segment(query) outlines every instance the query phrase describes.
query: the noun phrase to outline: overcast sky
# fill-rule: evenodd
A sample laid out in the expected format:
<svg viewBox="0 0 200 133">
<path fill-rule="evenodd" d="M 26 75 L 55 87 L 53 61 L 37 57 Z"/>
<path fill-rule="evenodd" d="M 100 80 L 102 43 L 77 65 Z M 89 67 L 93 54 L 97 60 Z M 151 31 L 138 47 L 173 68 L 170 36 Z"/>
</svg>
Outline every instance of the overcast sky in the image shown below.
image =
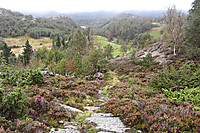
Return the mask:
<svg viewBox="0 0 200 133">
<path fill-rule="evenodd" d="M 3 8 L 9 9 L 13 11 L 21 11 L 38 12 L 55 11 L 63 13 L 71 12 L 75 12 L 96 11 L 103 10 L 108 11 L 116 11 L 137 10 L 166 10 L 168 6 L 176 5 L 177 10 L 187 10 L 191 9 L 191 5 L 194 0 L 0 0 L 0 7 Z"/>
</svg>

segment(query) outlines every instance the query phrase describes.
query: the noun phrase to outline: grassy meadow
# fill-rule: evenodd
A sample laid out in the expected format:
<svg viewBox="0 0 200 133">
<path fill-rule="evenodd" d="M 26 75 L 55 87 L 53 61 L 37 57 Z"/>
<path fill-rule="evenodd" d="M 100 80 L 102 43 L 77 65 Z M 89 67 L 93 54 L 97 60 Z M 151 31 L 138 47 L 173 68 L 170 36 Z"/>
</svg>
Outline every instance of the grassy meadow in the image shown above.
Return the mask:
<svg viewBox="0 0 200 133">
<path fill-rule="evenodd" d="M 4 40 L 8 46 L 12 47 L 15 46 L 20 46 L 19 48 L 12 48 L 12 51 L 16 54 L 21 54 L 23 52 L 23 48 L 22 46 L 24 46 L 27 39 L 28 41 L 29 39 L 29 43 L 33 48 L 33 50 L 36 50 L 44 46 L 46 46 L 48 48 L 52 48 L 52 43 L 51 39 L 46 37 L 42 37 L 39 39 L 29 38 L 31 37 L 25 36 L 19 36 L 21 37 L 11 38 L 13 37 L 5 38 L 4 39 Z M 41 44 L 43 45 L 40 45 Z"/>
<path fill-rule="evenodd" d="M 114 52 L 113 53 L 114 57 L 119 56 L 117 55 L 122 55 L 123 54 L 120 50 L 120 45 L 117 44 L 112 42 L 109 42 L 107 38 L 106 37 L 98 36 L 93 36 L 94 42 L 94 46 L 97 47 L 104 47 L 108 45 L 109 44 L 114 48 Z"/>
</svg>

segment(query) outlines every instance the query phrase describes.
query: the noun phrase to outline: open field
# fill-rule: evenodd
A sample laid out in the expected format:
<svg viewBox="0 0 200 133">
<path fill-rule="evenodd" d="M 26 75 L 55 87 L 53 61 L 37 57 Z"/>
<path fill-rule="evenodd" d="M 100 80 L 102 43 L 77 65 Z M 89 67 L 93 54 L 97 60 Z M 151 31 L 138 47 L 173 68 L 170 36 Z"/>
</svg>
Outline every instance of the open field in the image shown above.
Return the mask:
<svg viewBox="0 0 200 133">
<path fill-rule="evenodd" d="M 160 31 L 162 28 L 163 27 L 155 27 L 151 29 L 150 34 L 155 38 L 153 39 L 157 39 L 160 34 L 161 36 Z"/>
<path fill-rule="evenodd" d="M 52 46 L 52 42 L 50 38 L 44 37 L 43 37 L 39 39 L 34 39 L 27 36 L 20 36 L 22 37 L 10 38 L 12 37 L 8 38 L 4 38 L 4 42 L 5 41 L 7 45 L 11 47 L 15 45 L 16 46 L 20 46 L 20 48 L 12 48 L 12 51 L 16 54 L 21 54 L 23 51 L 23 47 L 21 46 L 24 46 L 27 39 L 28 41 L 29 39 L 29 43 L 33 48 L 33 50 L 36 50 L 44 46 L 48 47 L 46 48 L 51 48 Z M 41 44 L 43 45 L 40 45 Z"/>
<path fill-rule="evenodd" d="M 109 42 L 107 38 L 100 36 L 93 36 L 94 40 L 94 46 L 97 47 L 104 47 L 108 45 L 109 43 L 112 47 L 113 45 L 114 50 L 114 54 L 113 52 L 114 57 L 119 56 L 117 55 L 122 55 L 123 54 L 120 50 L 120 45 L 117 44 L 112 42 Z"/>
</svg>

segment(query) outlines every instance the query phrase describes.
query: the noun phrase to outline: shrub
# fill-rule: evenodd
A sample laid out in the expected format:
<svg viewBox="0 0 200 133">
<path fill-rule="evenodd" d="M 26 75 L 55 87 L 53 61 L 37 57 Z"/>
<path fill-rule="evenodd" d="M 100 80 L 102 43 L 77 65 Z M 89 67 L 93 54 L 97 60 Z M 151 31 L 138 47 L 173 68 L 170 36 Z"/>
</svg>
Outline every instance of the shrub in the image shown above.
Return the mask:
<svg viewBox="0 0 200 133">
<path fill-rule="evenodd" d="M 5 119 L 13 120 L 17 118 L 26 117 L 28 114 L 28 108 L 29 100 L 26 95 L 26 94 L 23 89 L 19 88 L 13 88 L 13 90 L 9 92 L 7 92 L 7 95 L 3 98 L 2 103 L 2 105 L 0 109 L 2 117 L 3 116 L 7 118 Z"/>
<path fill-rule="evenodd" d="M 169 70 L 165 69 L 161 71 L 160 75 L 158 76 L 154 76 L 152 79 L 151 83 L 152 87 L 156 88 L 157 89 L 162 91 L 162 88 L 164 88 L 168 90 L 172 89 L 172 91 L 178 90 L 176 91 L 178 91 L 181 89 L 185 89 L 185 87 L 192 88 L 199 87 L 200 85 L 200 66 L 198 66 L 193 63 L 191 64 L 186 64 L 179 68 L 179 70 L 176 70 L 173 66 L 169 68 L 171 69 Z"/>
<path fill-rule="evenodd" d="M 139 65 L 143 66 L 147 66 L 148 67 L 152 64 L 153 58 L 151 53 L 148 53 L 145 58 L 144 56 L 142 61 L 139 61 Z"/>
<path fill-rule="evenodd" d="M 170 99 L 177 101 L 177 100 L 180 101 L 188 102 L 193 103 L 196 105 L 199 105 L 200 107 L 200 89 L 199 87 L 195 88 L 188 89 L 190 88 L 186 87 L 184 90 L 182 89 L 179 91 L 173 91 L 175 92 L 171 91 L 173 90 L 163 89 L 163 93 L 166 94 L 164 95 Z"/>
<path fill-rule="evenodd" d="M 40 71 L 38 70 L 24 70 L 16 71 L 18 70 L 15 70 L 11 71 L 5 71 L 7 72 L 1 75 L 0 76 L 2 79 L 3 77 L 2 82 L 4 84 L 8 84 L 16 86 L 24 86 L 34 84 L 42 85 L 40 84 L 44 83 L 44 77 Z"/>
</svg>

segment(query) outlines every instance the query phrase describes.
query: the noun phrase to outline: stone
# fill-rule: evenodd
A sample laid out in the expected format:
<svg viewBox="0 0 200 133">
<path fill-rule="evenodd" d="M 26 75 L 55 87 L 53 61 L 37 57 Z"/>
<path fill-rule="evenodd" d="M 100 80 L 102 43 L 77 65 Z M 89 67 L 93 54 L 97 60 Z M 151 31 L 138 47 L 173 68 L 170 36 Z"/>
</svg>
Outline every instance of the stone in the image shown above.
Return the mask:
<svg viewBox="0 0 200 133">
<path fill-rule="evenodd" d="M 59 124 L 64 124 L 64 122 L 63 121 L 59 121 Z"/>
<path fill-rule="evenodd" d="M 119 118 L 120 117 L 113 117 L 113 114 L 107 113 L 108 114 L 96 113 L 92 115 L 90 115 L 92 116 L 85 119 L 89 121 L 89 122 L 93 122 L 97 124 L 97 128 L 96 126 L 97 129 L 109 132 L 111 132 L 124 133 L 127 129 L 131 129 L 130 128 L 126 128 L 124 124 L 123 124 Z"/>
<path fill-rule="evenodd" d="M 44 75 L 47 75 L 49 73 L 46 71 L 42 71 L 40 72 Z"/>
<path fill-rule="evenodd" d="M 55 130 L 55 128 L 52 128 L 50 131 L 50 133 L 80 133 L 77 129 L 77 127 L 73 126 L 65 126 L 64 129 L 58 129 L 58 131 Z"/>
<path fill-rule="evenodd" d="M 153 53 L 152 51 L 152 57 L 160 56 L 160 53 L 158 51 L 154 51 Z"/>
<path fill-rule="evenodd" d="M 86 109 L 91 112 L 93 112 L 100 108 L 101 107 L 88 106 L 84 107 L 84 109 Z"/>
<path fill-rule="evenodd" d="M 166 61 L 166 58 L 158 57 L 153 61 L 158 62 L 160 63 L 158 64 L 161 64 Z"/>
<path fill-rule="evenodd" d="M 77 130 L 77 127 L 73 126 L 69 125 L 71 126 L 64 126 L 64 129 L 70 129 Z"/>
<path fill-rule="evenodd" d="M 69 112 L 75 112 L 82 113 L 84 112 L 80 110 L 66 105 L 62 104 L 60 104 L 62 108 L 63 107 Z"/>
</svg>

